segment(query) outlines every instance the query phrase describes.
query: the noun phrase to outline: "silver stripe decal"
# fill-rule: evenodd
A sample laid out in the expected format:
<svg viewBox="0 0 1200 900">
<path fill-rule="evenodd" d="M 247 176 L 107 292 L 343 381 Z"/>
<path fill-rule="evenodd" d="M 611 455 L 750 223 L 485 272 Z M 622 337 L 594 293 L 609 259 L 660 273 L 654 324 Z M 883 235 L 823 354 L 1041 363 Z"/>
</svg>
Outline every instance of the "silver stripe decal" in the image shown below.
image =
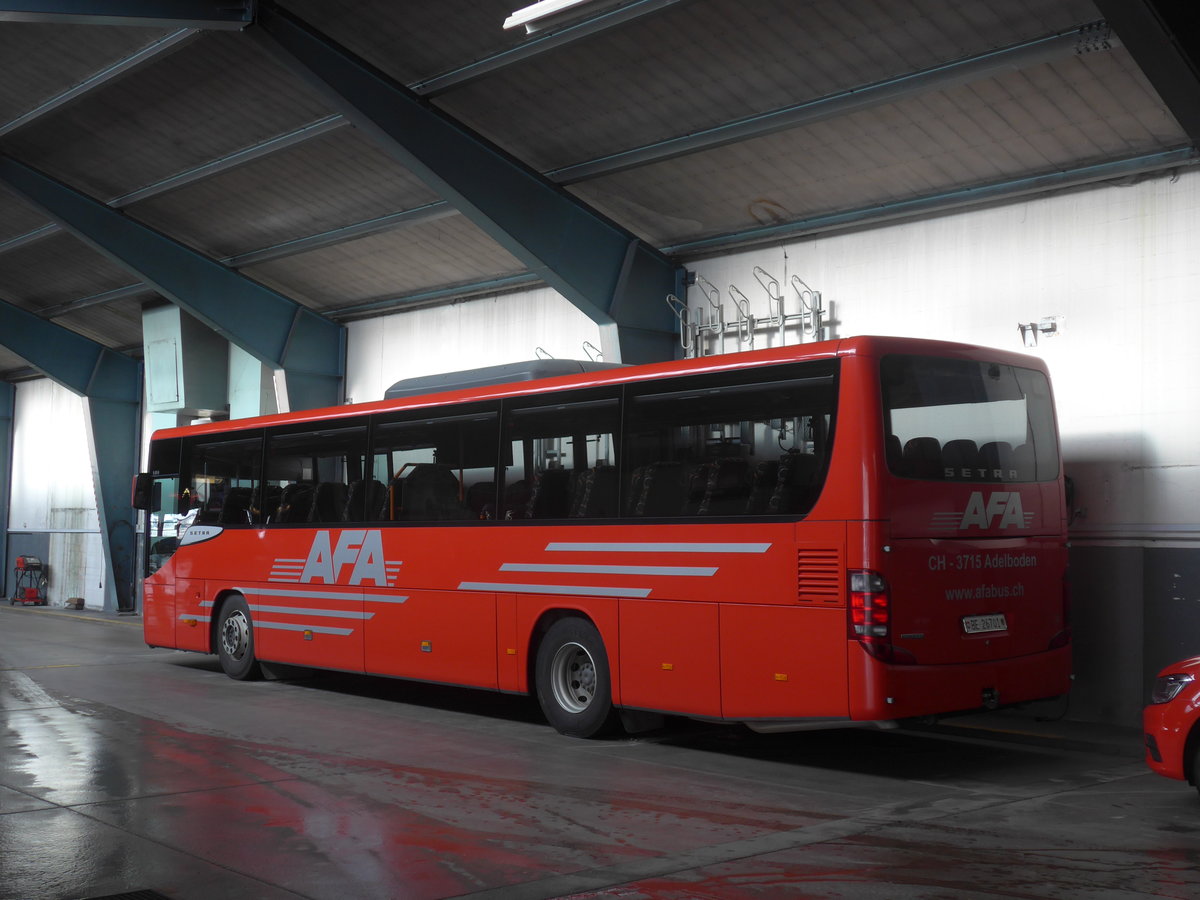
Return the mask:
<svg viewBox="0 0 1200 900">
<path fill-rule="evenodd" d="M 363 598 L 365 602 L 403 604 L 409 599 L 407 595 L 391 596 L 388 597 L 367 595 Z"/>
<path fill-rule="evenodd" d="M 500 571 L 553 573 L 596 574 L 641 575 L 687 576 L 710 577 L 718 571 L 718 567 L 649 566 L 591 565 L 517 563 L 505 563 L 500 567 Z"/>
<path fill-rule="evenodd" d="M 367 613 L 359 611 L 326 610 L 294 607 L 272 606 L 257 604 L 250 604 L 249 608 L 254 612 L 280 614 L 367 620 L 373 617 L 374 613 Z"/>
<path fill-rule="evenodd" d="M 354 633 L 354 629 L 338 628 L 301 624 L 256 621 L 253 623 L 255 628 L 318 633 L 341 636 L 347 636 Z"/>
<path fill-rule="evenodd" d="M 520 584 L 473 582 L 463 582 L 458 586 L 458 590 L 470 590 L 541 594 L 560 594 L 578 596 L 601 596 L 643 598 L 651 594 L 651 589 L 569 585 Z"/>
<path fill-rule="evenodd" d="M 364 598 L 361 592 L 332 591 L 324 590 L 309 590 L 304 588 L 286 589 L 247 587 L 237 587 L 233 589 L 245 594 L 253 594 L 257 596 L 287 597 L 297 599 L 314 599 L 360 601 Z"/>
<path fill-rule="evenodd" d="M 772 545 L 768 543 L 583 543 L 551 542 L 545 547 L 546 551 L 609 552 L 658 552 L 681 553 L 743 553 L 752 554 L 765 553 Z"/>
</svg>

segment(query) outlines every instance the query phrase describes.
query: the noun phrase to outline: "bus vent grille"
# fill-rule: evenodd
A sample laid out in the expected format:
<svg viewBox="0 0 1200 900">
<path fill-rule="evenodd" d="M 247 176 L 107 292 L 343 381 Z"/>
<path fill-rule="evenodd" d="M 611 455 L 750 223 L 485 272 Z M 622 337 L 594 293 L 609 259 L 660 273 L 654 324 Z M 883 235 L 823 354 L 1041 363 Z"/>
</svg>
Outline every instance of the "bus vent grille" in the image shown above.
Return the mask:
<svg viewBox="0 0 1200 900">
<path fill-rule="evenodd" d="M 841 586 L 841 566 L 837 549 L 799 549 L 797 553 L 798 571 L 798 598 L 799 602 L 829 605 L 842 605 L 843 601 Z"/>
</svg>

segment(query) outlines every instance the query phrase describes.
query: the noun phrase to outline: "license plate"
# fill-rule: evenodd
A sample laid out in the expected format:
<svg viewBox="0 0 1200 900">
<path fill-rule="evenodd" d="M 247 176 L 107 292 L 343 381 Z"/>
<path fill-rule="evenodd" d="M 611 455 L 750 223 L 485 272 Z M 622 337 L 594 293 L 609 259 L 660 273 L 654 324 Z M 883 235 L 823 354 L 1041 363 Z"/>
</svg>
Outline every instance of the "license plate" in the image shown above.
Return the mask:
<svg viewBox="0 0 1200 900">
<path fill-rule="evenodd" d="M 1005 614 L 988 614 L 990 615 L 967 616 L 962 619 L 964 633 L 971 634 L 1002 631 L 1008 630 Z"/>
</svg>

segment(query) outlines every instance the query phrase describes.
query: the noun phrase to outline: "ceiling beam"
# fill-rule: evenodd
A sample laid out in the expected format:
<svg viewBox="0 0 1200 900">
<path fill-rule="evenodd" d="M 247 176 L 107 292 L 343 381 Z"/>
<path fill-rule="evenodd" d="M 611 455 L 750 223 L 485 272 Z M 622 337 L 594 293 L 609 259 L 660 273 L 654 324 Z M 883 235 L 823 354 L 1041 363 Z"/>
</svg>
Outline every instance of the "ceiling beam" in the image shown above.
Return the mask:
<svg viewBox="0 0 1200 900">
<path fill-rule="evenodd" d="M 223 259 L 224 264 L 237 268 L 296 255 L 377 233 L 457 215 L 459 211 L 444 201 L 435 201 L 424 205 L 289 241 Z"/>
<path fill-rule="evenodd" d="M 1163 2 L 1156 0 L 1095 0 L 1097 5 L 1149 81 L 1194 145 L 1200 146 L 1200 11 L 1195 3 Z"/>
<path fill-rule="evenodd" d="M 113 262 L 132 273 L 218 333 L 281 375 L 288 396 L 281 398 L 280 410 L 333 405 L 341 402 L 341 387 L 345 366 L 345 329 L 315 312 L 104 204 L 10 157 L 0 156 L 0 181 L 58 221 L 60 225 Z"/>
<path fill-rule="evenodd" d="M 272 3 L 263 1 L 253 33 L 281 54 L 283 61 L 313 85 L 365 133 L 543 280 L 602 326 L 606 360 L 630 362 L 670 359 L 674 353 L 675 331 L 664 297 L 682 291 L 682 270 L 652 247 L 382 72 Z"/>
<path fill-rule="evenodd" d="M 181 27 L 203 29 L 239 30 L 251 23 L 253 15 L 253 0 L 0 0 L 0 21 L 35 23 L 138 26 L 143 27 Z"/>
</svg>

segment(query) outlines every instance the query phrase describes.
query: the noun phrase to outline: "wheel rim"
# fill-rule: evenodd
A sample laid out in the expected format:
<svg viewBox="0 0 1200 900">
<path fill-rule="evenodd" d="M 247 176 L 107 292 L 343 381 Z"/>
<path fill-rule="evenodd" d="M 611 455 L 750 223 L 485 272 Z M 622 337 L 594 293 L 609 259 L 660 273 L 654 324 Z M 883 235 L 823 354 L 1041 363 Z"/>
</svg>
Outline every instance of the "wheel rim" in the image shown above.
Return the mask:
<svg viewBox="0 0 1200 900">
<path fill-rule="evenodd" d="M 550 663 L 550 683 L 554 698 L 559 706 L 570 713 L 581 713 L 589 707 L 595 697 L 596 687 L 596 667 L 591 655 L 582 645 L 572 642 L 559 647 Z"/>
<path fill-rule="evenodd" d="M 221 640 L 222 650 L 227 656 L 236 660 L 241 660 L 246 654 L 249 643 L 250 628 L 248 619 L 241 610 L 237 610 L 226 617 L 222 625 Z"/>
</svg>

